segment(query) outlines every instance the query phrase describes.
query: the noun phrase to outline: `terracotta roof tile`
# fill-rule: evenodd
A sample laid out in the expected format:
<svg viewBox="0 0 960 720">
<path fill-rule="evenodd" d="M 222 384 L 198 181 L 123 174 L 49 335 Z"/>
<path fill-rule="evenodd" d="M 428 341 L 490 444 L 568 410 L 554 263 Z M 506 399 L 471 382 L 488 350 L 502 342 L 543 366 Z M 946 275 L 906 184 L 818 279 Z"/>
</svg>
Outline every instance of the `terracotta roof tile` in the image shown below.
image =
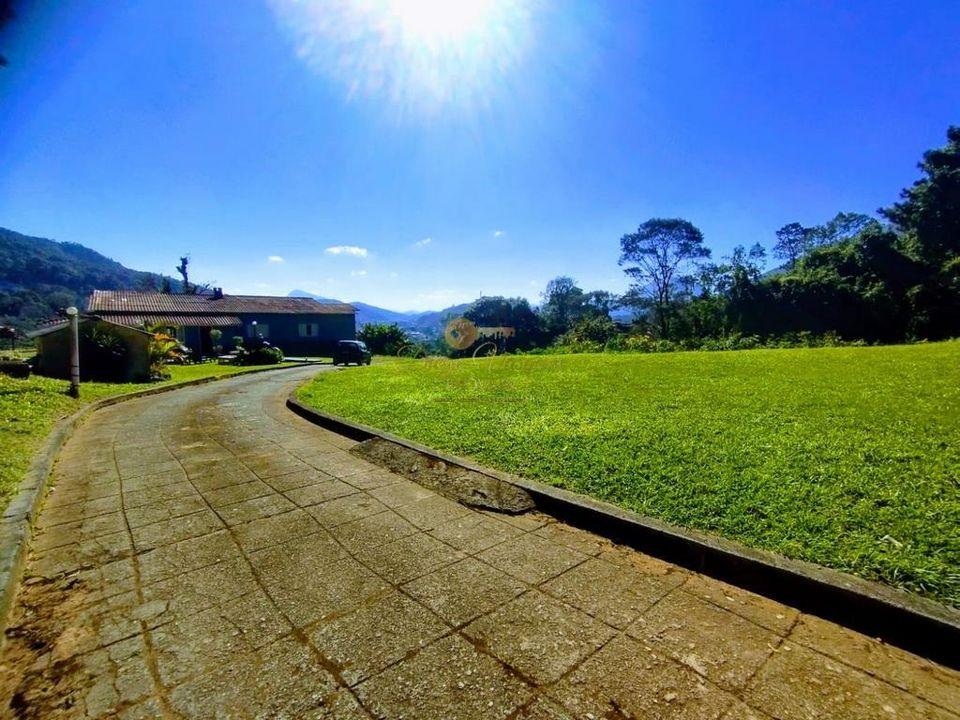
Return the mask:
<svg viewBox="0 0 960 720">
<path fill-rule="evenodd" d="M 353 306 L 341 303 L 321 303 L 311 298 L 270 296 L 225 295 L 219 298 L 209 295 L 190 295 L 123 291 L 94 290 L 88 299 L 86 311 L 101 314 L 127 313 L 134 314 L 161 314 L 178 313 L 224 315 L 240 313 L 289 314 L 354 314 Z"/>
</svg>

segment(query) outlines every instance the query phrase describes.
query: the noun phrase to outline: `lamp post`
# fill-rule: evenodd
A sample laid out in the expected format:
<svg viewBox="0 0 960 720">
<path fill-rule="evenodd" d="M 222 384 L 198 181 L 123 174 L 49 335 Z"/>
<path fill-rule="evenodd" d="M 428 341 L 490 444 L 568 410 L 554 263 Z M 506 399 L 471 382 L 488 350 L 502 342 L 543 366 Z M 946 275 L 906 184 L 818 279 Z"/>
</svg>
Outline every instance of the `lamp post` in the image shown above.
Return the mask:
<svg viewBox="0 0 960 720">
<path fill-rule="evenodd" d="M 71 306 L 66 309 L 66 313 L 69 319 L 70 327 L 69 335 L 70 339 L 70 385 L 69 394 L 75 398 L 79 398 L 80 375 L 79 356 L 79 322 L 78 311 L 76 307 Z"/>
<path fill-rule="evenodd" d="M 251 324 L 252 326 L 252 337 L 251 339 L 255 341 L 256 340 L 258 336 L 257 331 L 257 324 L 258 324 L 256 320 L 253 320 Z"/>
</svg>

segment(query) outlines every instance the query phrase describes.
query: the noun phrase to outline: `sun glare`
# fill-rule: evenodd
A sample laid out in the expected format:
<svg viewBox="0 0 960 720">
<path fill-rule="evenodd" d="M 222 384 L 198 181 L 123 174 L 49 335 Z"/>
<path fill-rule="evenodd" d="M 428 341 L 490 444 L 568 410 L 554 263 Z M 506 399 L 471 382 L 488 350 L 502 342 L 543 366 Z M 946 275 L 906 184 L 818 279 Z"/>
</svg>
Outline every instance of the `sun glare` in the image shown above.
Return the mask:
<svg viewBox="0 0 960 720">
<path fill-rule="evenodd" d="M 480 34 L 486 30 L 485 26 L 495 14 L 498 5 L 495 0 L 389 0 L 385 4 L 389 12 L 395 15 L 401 24 L 405 37 L 413 41 L 422 41 L 431 42 L 439 40 L 453 42 L 460 41 L 475 33 Z"/>
<path fill-rule="evenodd" d="M 496 93 L 506 91 L 530 45 L 532 4 L 538 0 L 272 0 L 278 18 L 294 35 L 299 56 L 320 72 L 344 84 L 350 97 L 362 96 L 387 99 L 401 113 L 431 114 L 447 109 L 472 110 L 489 103 Z"/>
</svg>

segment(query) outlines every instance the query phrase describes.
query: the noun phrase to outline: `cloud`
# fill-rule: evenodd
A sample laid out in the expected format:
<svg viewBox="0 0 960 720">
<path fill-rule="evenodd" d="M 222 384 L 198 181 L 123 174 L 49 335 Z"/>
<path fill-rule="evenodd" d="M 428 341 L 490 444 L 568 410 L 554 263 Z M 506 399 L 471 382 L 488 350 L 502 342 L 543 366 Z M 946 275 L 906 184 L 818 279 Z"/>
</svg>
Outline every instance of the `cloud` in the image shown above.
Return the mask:
<svg viewBox="0 0 960 720">
<path fill-rule="evenodd" d="M 425 247 L 433 242 L 433 240 L 430 236 L 423 239 L 413 243 L 413 247 L 417 248 L 421 248 Z"/>
<path fill-rule="evenodd" d="M 277 264 L 285 262 L 284 257 L 277 255 L 271 255 L 266 258 L 269 263 L 277 263 Z"/>
<path fill-rule="evenodd" d="M 399 277 L 399 274 L 396 272 L 390 272 L 389 275 L 391 278 L 395 278 Z"/>
<path fill-rule="evenodd" d="M 333 246 L 325 249 L 325 252 L 332 255 L 346 255 L 364 258 L 368 256 L 368 249 L 356 246 Z"/>
<path fill-rule="evenodd" d="M 360 270 L 358 271 L 352 271 L 351 270 L 350 275 L 354 277 L 360 277 L 368 275 L 366 270 Z"/>
<path fill-rule="evenodd" d="M 493 237 L 497 238 L 502 237 L 505 233 L 505 231 L 498 229 L 493 231 Z"/>
</svg>

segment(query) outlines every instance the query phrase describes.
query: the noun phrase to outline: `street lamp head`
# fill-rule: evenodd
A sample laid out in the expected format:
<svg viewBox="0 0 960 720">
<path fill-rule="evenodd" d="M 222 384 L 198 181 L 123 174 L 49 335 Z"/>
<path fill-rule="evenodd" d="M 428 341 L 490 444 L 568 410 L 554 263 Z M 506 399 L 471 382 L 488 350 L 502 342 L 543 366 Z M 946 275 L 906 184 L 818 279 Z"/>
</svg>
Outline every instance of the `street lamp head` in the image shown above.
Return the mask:
<svg viewBox="0 0 960 720">
<path fill-rule="evenodd" d="M 78 314 L 78 310 L 75 306 L 71 306 L 67 308 L 66 309 L 66 315 L 69 317 L 73 317 L 77 315 Z"/>
</svg>

